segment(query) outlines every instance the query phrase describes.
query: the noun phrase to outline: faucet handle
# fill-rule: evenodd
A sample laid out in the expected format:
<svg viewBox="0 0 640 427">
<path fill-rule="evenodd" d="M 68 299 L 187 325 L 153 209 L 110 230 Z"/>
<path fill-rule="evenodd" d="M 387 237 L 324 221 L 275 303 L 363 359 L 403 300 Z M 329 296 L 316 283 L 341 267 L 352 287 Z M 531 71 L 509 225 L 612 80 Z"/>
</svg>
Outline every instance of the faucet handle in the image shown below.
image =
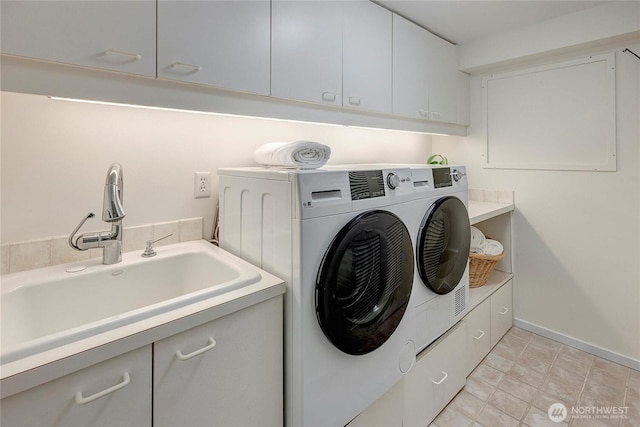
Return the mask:
<svg viewBox="0 0 640 427">
<path fill-rule="evenodd" d="M 70 247 L 78 251 L 86 250 L 86 248 L 81 249 L 81 248 L 77 246 L 77 241 L 75 242 L 74 243 L 73 238 L 87 220 L 95 216 L 93 213 L 88 213 L 81 221 L 69 236 L 68 241 Z"/>
<path fill-rule="evenodd" d="M 153 244 L 159 241 L 167 238 L 173 235 L 173 233 L 172 233 L 160 238 L 159 238 L 155 240 L 147 240 L 146 242 L 146 246 L 145 251 L 140 255 L 143 257 L 152 257 L 156 255 L 157 254 L 153 248 Z"/>
</svg>

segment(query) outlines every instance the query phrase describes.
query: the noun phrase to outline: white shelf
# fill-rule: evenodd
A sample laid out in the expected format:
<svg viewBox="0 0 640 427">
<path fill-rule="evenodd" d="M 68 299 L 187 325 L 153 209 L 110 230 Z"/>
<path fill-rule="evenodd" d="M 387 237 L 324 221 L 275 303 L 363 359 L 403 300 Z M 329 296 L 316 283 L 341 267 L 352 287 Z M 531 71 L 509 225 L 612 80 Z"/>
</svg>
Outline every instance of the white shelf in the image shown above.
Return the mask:
<svg viewBox="0 0 640 427">
<path fill-rule="evenodd" d="M 468 211 L 471 225 L 477 224 L 477 223 L 514 210 L 514 203 L 504 203 L 492 202 L 469 200 Z"/>
<path fill-rule="evenodd" d="M 470 311 L 472 310 L 483 301 L 490 296 L 507 282 L 513 278 L 513 273 L 509 273 L 498 270 L 494 270 L 491 274 L 486 284 L 477 288 L 469 288 Z"/>
</svg>

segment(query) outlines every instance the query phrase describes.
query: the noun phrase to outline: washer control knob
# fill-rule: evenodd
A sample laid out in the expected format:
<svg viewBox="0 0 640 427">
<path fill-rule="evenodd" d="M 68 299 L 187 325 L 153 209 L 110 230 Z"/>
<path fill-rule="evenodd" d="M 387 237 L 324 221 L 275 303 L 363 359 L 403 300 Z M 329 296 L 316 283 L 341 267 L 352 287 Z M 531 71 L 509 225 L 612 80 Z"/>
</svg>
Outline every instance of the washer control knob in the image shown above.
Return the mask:
<svg viewBox="0 0 640 427">
<path fill-rule="evenodd" d="M 389 173 L 387 176 L 387 182 L 389 189 L 393 190 L 397 188 L 400 184 L 401 180 L 400 181 L 400 177 L 393 173 Z"/>
<path fill-rule="evenodd" d="M 455 169 L 451 172 L 451 175 L 455 182 L 457 182 L 465 176 L 465 174 Z"/>
</svg>

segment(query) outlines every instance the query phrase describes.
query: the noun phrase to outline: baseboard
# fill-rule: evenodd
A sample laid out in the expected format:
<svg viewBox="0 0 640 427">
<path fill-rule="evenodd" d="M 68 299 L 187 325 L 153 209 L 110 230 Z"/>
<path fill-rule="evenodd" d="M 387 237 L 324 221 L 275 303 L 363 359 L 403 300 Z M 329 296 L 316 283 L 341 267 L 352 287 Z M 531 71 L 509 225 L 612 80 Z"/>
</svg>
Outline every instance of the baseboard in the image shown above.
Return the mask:
<svg viewBox="0 0 640 427">
<path fill-rule="evenodd" d="M 603 348 L 548 329 L 520 319 L 515 318 L 513 322 L 514 326 L 545 337 L 589 353 L 602 358 L 631 368 L 636 370 L 640 370 L 640 360 L 634 359 Z"/>
</svg>

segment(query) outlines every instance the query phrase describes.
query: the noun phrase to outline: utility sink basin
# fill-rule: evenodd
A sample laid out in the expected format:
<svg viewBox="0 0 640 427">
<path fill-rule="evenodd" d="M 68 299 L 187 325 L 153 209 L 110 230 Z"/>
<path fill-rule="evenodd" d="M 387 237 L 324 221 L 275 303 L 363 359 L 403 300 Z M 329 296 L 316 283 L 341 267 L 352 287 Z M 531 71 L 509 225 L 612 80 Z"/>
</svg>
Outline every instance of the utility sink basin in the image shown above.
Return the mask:
<svg viewBox="0 0 640 427">
<path fill-rule="evenodd" d="M 261 280 L 260 270 L 203 240 L 158 247 L 154 258 L 141 258 L 141 251 L 124 253 L 122 262 L 114 265 L 102 265 L 100 259 L 96 259 L 6 275 L 1 278 L 1 347 L 0 364 L 5 364 L 142 320 L 243 287 Z"/>
</svg>

